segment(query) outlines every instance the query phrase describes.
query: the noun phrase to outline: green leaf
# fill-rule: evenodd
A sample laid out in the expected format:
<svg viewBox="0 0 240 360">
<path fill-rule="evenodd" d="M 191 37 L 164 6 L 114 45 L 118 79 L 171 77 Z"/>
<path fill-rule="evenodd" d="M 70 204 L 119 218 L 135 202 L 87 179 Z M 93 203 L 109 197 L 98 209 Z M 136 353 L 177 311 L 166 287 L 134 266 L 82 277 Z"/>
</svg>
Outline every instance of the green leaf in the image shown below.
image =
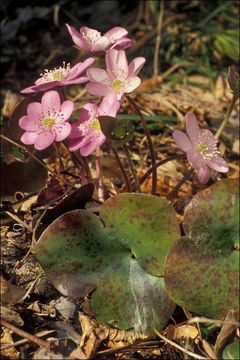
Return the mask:
<svg viewBox="0 0 240 360">
<path fill-rule="evenodd" d="M 134 328 L 134 330 L 152 334 L 154 328 L 161 329 L 165 326 L 175 307 L 174 303 L 169 298 L 165 290 L 163 275 L 164 261 L 169 245 L 179 238 L 179 230 L 173 206 L 164 199 L 149 195 L 129 193 L 111 198 L 103 205 L 99 217 L 86 210 L 75 210 L 61 216 L 48 227 L 42 235 L 34 250 L 38 260 L 45 270 L 50 281 L 66 296 L 83 297 L 93 292 L 92 297 L 92 304 L 95 315 L 101 321 L 108 323 L 116 323 L 118 328 L 125 329 Z"/>
<path fill-rule="evenodd" d="M 231 359 L 238 360 L 240 359 L 240 342 L 238 341 L 235 342 L 230 344 L 225 347 L 223 351 L 222 359 L 225 360 Z"/>
<path fill-rule="evenodd" d="M 133 132 L 134 128 L 132 123 L 129 120 L 125 119 L 119 119 L 109 116 L 99 116 L 98 119 L 100 123 L 101 129 L 104 134 L 109 141 L 111 142 L 112 146 L 116 146 L 114 147 L 120 146 L 131 140 L 133 137 Z"/>
<path fill-rule="evenodd" d="M 223 320 L 229 309 L 233 309 L 238 308 L 238 299 L 239 289 L 238 285 L 239 267 L 239 197 L 238 180 L 229 180 L 231 179 L 218 182 L 194 196 L 186 211 L 183 222 L 183 227 L 187 236 L 180 239 L 171 246 L 166 260 L 165 281 L 168 294 L 177 304 L 201 315 Z"/>
</svg>

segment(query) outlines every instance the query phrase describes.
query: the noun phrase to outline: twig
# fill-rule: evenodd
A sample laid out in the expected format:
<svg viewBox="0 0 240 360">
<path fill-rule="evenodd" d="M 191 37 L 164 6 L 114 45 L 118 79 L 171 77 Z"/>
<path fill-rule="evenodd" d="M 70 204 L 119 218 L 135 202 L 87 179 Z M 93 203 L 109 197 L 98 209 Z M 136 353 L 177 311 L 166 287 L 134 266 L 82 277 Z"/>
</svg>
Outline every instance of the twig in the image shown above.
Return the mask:
<svg viewBox="0 0 240 360">
<path fill-rule="evenodd" d="M 172 200 L 176 195 L 181 186 L 185 183 L 194 171 L 193 167 L 192 169 L 191 167 L 186 173 L 184 176 L 175 187 L 169 194 L 167 197 L 167 200 Z"/>
<path fill-rule="evenodd" d="M 131 155 L 129 151 L 127 146 L 124 143 L 123 148 L 124 150 L 130 167 L 132 175 L 134 179 L 136 190 L 136 191 L 140 193 L 141 191 L 139 184 L 139 180 L 138 180 L 135 168 L 132 160 Z"/>
<path fill-rule="evenodd" d="M 191 356 L 196 359 L 203 360 L 208 360 L 209 358 L 204 357 L 200 355 L 198 355 L 188 350 L 174 342 L 168 339 L 168 338 L 161 334 L 155 329 L 154 328 L 155 333 L 163 340 L 170 345 L 171 345 L 184 353 L 190 356 Z"/>
<path fill-rule="evenodd" d="M 233 325 L 240 326 L 240 322 L 234 321 L 219 320 L 211 319 L 203 317 L 194 317 L 186 322 L 189 324 L 196 323 L 206 323 L 220 325 L 225 325 L 223 324 L 229 325 Z"/>
<path fill-rule="evenodd" d="M 115 148 L 110 144 L 112 150 L 115 156 L 116 160 L 123 175 L 125 182 L 128 193 L 129 192 L 131 191 L 131 187 L 129 182 L 128 177 L 124 168 L 122 164 L 119 156 Z"/>
<path fill-rule="evenodd" d="M 140 185 L 144 182 L 153 171 L 165 163 L 168 163 L 166 162 L 174 160 L 180 158 L 181 158 L 185 155 L 174 155 L 172 156 L 171 156 L 165 159 L 161 160 L 154 165 L 156 166 L 153 166 L 147 170 L 143 176 L 141 177 L 139 181 Z"/>
<path fill-rule="evenodd" d="M 21 225 L 28 230 L 32 232 L 32 230 L 30 226 L 21 220 L 18 216 L 11 213 L 7 211 L 5 211 L 5 215 L 6 214 L 11 218 Z"/>
<path fill-rule="evenodd" d="M 149 149 L 151 157 L 152 166 L 154 167 L 156 164 L 156 159 L 152 141 L 146 122 L 140 110 L 133 100 L 129 95 L 125 94 L 129 102 L 135 110 L 139 116 L 141 120 L 142 125 L 147 138 Z M 156 194 L 157 182 L 157 172 L 155 168 L 152 173 L 152 192 L 151 190 L 152 195 L 155 195 Z"/>
<path fill-rule="evenodd" d="M 29 340 L 41 347 L 48 348 L 50 347 L 50 342 L 43 340 L 38 337 L 34 335 L 30 334 L 23 330 L 18 328 L 2 318 L 1 321 L 1 326 L 5 327 L 14 332 L 20 336 Z"/>
<path fill-rule="evenodd" d="M 100 148 L 99 146 L 96 150 L 96 176 L 98 180 L 98 197 L 99 201 L 104 202 L 104 186 L 102 170 L 101 161 L 100 152 Z"/>
<path fill-rule="evenodd" d="M 37 282 L 41 275 L 42 275 L 43 271 L 42 270 L 34 280 L 33 280 L 28 289 L 24 295 L 21 299 L 21 301 L 24 301 L 29 295 Z"/>
<path fill-rule="evenodd" d="M 75 189 L 75 186 L 68 182 L 60 176 L 55 172 L 48 167 L 43 161 L 36 156 L 30 151 L 25 147 L 18 143 L 7 137 L 2 134 L 1 135 L 2 139 L 16 146 L 22 150 L 27 153 L 37 162 L 42 166 L 48 171 L 57 177 L 58 179 L 74 189 Z"/>
<path fill-rule="evenodd" d="M 28 339 L 24 339 L 20 340 L 14 343 L 10 344 L 5 344 L 1 346 L 0 350 L 4 350 L 12 347 L 16 347 L 24 344 L 28 342 L 30 340 Z M 49 335 L 55 332 L 55 330 L 45 330 L 40 332 L 35 335 L 36 336 L 40 338 L 44 336 Z"/>
<path fill-rule="evenodd" d="M 153 75 L 156 76 L 158 75 L 159 71 L 159 52 L 161 40 L 161 33 L 163 20 L 164 6 L 164 0 L 161 0 L 160 2 L 160 6 L 158 22 L 157 27 L 157 33 L 155 47 L 154 52 L 153 71 Z"/>
</svg>

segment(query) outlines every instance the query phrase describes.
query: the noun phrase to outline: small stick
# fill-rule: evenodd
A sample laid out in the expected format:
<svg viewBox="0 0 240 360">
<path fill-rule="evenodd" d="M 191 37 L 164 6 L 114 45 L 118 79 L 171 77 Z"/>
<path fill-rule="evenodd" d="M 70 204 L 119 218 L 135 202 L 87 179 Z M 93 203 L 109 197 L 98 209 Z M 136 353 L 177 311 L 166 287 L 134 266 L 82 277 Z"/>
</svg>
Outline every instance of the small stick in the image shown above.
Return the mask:
<svg viewBox="0 0 240 360">
<path fill-rule="evenodd" d="M 123 147 L 126 154 L 132 174 L 133 177 L 135 182 L 136 190 L 137 192 L 141 193 L 141 190 L 139 184 L 139 180 L 138 180 L 136 172 L 134 166 L 132 159 L 127 146 L 124 143 Z"/>
<path fill-rule="evenodd" d="M 10 344 L 5 344 L 1 346 L 0 350 L 4 350 L 12 347 L 16 347 L 24 344 L 28 342 L 30 340 L 28 339 L 24 339 L 20 340 L 14 343 Z M 55 332 L 55 330 L 46 330 L 42 331 L 36 334 L 36 336 L 38 336 L 40 338 L 44 336 L 49 335 Z"/>
<path fill-rule="evenodd" d="M 129 182 L 128 177 L 122 164 L 119 156 L 115 148 L 110 144 L 112 150 L 115 156 L 117 162 L 120 168 L 124 178 L 128 193 L 129 192 L 131 191 L 131 187 Z"/>
<path fill-rule="evenodd" d="M 163 340 L 170 345 L 171 345 L 184 353 L 190 356 L 191 356 L 196 359 L 203 360 L 208 360 L 208 358 L 204 357 L 203 357 L 192 352 L 188 350 L 174 342 L 168 339 L 168 338 L 161 334 L 155 329 L 154 328 L 155 333 Z"/>
<path fill-rule="evenodd" d="M 7 211 L 5 211 L 5 215 L 6 214 L 11 218 L 21 225 L 28 230 L 32 232 L 32 230 L 30 226 L 21 220 L 18 216 L 11 213 Z"/>
<path fill-rule="evenodd" d="M 100 154 L 100 148 L 99 146 L 96 150 L 96 174 L 98 181 L 98 197 L 100 202 L 104 202 L 104 186 L 102 170 Z"/>
<path fill-rule="evenodd" d="M 185 183 L 194 171 L 193 167 L 192 169 L 191 167 L 186 173 L 184 176 L 175 187 L 168 195 L 167 198 L 167 200 L 172 200 L 176 195 L 181 186 Z"/>
<path fill-rule="evenodd" d="M 196 323 L 206 323 L 220 325 L 218 326 L 226 324 L 227 325 L 233 325 L 240 326 L 240 322 L 235 321 L 217 320 L 207 318 L 203 317 L 194 317 L 186 322 L 189 324 Z"/>
<path fill-rule="evenodd" d="M 25 331 L 13 325 L 7 321 L 3 319 L 1 319 L 1 326 L 5 327 L 14 332 L 20 336 L 29 340 L 41 347 L 48 348 L 50 347 L 50 342 L 43 340 L 36 336 L 28 333 Z"/>
<path fill-rule="evenodd" d="M 139 116 L 145 133 L 147 138 L 149 149 L 151 157 L 152 166 L 154 167 L 156 164 L 156 159 L 152 141 L 146 122 L 140 110 L 133 99 L 128 95 L 126 93 L 125 95 L 129 102 L 135 110 Z M 157 182 L 157 172 L 155 168 L 152 173 L 152 189 L 151 194 L 154 195 L 156 194 Z"/>
<path fill-rule="evenodd" d="M 27 153 L 37 162 L 42 166 L 48 171 L 54 175 L 60 180 L 62 181 L 67 185 L 75 189 L 75 186 L 68 182 L 60 176 L 55 172 L 48 167 L 43 161 L 33 154 L 25 147 L 9 138 L 1 134 L 2 139 L 16 146 L 22 150 Z"/>
<path fill-rule="evenodd" d="M 160 2 L 160 6 L 158 22 L 157 27 L 157 33 L 155 46 L 154 53 L 153 71 L 153 75 L 156 76 L 158 75 L 159 71 L 159 52 L 161 40 L 161 33 L 163 21 L 164 5 L 164 0 L 161 0 Z"/>
</svg>

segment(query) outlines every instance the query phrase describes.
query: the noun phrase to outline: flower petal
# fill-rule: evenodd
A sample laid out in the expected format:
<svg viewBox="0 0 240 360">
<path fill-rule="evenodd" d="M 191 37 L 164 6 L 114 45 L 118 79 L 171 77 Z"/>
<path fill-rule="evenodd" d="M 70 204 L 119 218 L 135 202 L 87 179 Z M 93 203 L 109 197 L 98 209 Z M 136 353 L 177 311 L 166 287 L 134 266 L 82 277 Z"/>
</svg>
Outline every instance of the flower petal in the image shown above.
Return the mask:
<svg viewBox="0 0 240 360">
<path fill-rule="evenodd" d="M 142 57 L 138 57 L 134 59 L 133 59 L 129 65 L 128 69 L 129 73 L 128 77 L 132 76 L 136 76 L 139 72 L 143 66 L 146 60 L 146 59 Z"/>
<path fill-rule="evenodd" d="M 191 166 L 197 170 L 206 166 L 206 162 L 196 150 L 192 147 L 191 149 L 187 151 L 187 158 Z"/>
<path fill-rule="evenodd" d="M 44 83 L 43 83 L 26 88 L 21 91 L 21 93 L 25 94 L 29 94 L 44 91 L 49 90 L 55 87 L 65 86 L 64 82 L 60 81 L 49 81 Z"/>
<path fill-rule="evenodd" d="M 110 48 L 111 49 L 122 50 L 127 48 L 133 45 L 134 42 L 130 39 L 126 37 L 127 38 L 122 38 L 116 41 Z"/>
<path fill-rule="evenodd" d="M 66 102 L 65 100 L 61 106 L 61 112 L 63 113 L 64 117 L 64 121 L 68 120 L 72 113 L 74 109 L 74 105 L 73 101 L 70 100 L 66 100 Z"/>
<path fill-rule="evenodd" d="M 192 145 L 188 137 L 184 132 L 177 130 L 175 131 L 174 131 L 172 135 L 175 142 L 179 148 L 185 152 L 186 152 L 192 149 Z"/>
<path fill-rule="evenodd" d="M 71 151 L 75 151 L 79 149 L 81 147 L 86 145 L 89 141 L 89 137 L 85 136 L 83 137 L 77 138 L 72 140 L 69 145 L 69 150 Z"/>
<path fill-rule="evenodd" d="M 89 68 L 87 71 L 87 76 L 89 77 L 90 81 L 94 82 L 98 82 L 102 83 L 107 81 L 108 80 L 108 76 L 107 72 L 103 69 L 97 68 Z"/>
<path fill-rule="evenodd" d="M 107 37 L 103 36 L 97 40 L 92 46 L 92 51 L 105 51 L 111 46 L 111 42 Z"/>
<path fill-rule="evenodd" d="M 70 123 L 66 122 L 64 123 L 62 123 L 59 127 L 55 127 L 56 136 L 55 141 L 61 141 L 67 138 L 71 132 L 71 127 Z"/>
<path fill-rule="evenodd" d="M 202 167 L 198 170 L 197 175 L 198 173 L 198 178 L 199 182 L 203 184 L 207 183 L 210 177 L 210 171 L 209 169 L 206 165 Z"/>
<path fill-rule="evenodd" d="M 199 133 L 200 130 L 198 124 L 197 120 L 194 114 L 192 113 L 187 113 L 185 118 L 186 120 L 186 127 L 187 133 L 190 139 L 193 144 L 194 145 L 198 143 Z"/>
<path fill-rule="evenodd" d="M 141 79 L 140 78 L 136 76 L 137 77 L 132 77 L 127 79 L 127 83 L 126 83 L 124 88 L 124 92 L 129 93 L 130 93 L 134 90 L 140 85 L 141 81 Z"/>
<path fill-rule="evenodd" d="M 121 102 L 117 101 L 117 94 L 115 93 L 110 93 L 104 97 L 100 105 L 99 106 L 99 114 L 102 115 L 106 115 L 115 117 L 120 107 L 120 103 Z"/>
<path fill-rule="evenodd" d="M 111 49 L 106 52 L 106 57 L 105 57 L 107 68 L 107 70 L 111 73 L 117 78 L 121 80 L 125 79 L 127 77 L 128 73 L 128 65 L 126 55 L 124 50 L 121 50 Z"/>
<path fill-rule="evenodd" d="M 102 97 L 102 96 L 106 96 L 110 91 L 107 85 L 102 84 L 98 82 L 91 82 L 86 85 L 86 89 L 89 93 L 89 94 Z"/>
<path fill-rule="evenodd" d="M 90 103 L 86 103 L 82 108 L 80 111 L 79 115 L 79 119 L 80 123 L 82 123 L 89 120 L 96 118 L 98 115 L 98 106 L 95 104 Z"/>
<path fill-rule="evenodd" d="M 86 42 L 82 36 L 75 28 L 70 26 L 67 24 L 65 24 L 71 36 L 73 41 L 77 46 L 86 50 L 89 50 L 88 46 Z"/>
<path fill-rule="evenodd" d="M 100 134 L 99 136 L 92 138 L 91 139 L 88 144 L 87 144 L 80 148 L 80 154 L 83 156 L 87 156 L 89 155 L 105 142 L 106 138 L 103 134 Z"/>
<path fill-rule="evenodd" d="M 227 162 L 220 156 L 216 156 L 211 160 L 206 160 L 207 165 L 214 170 L 220 172 L 224 173 L 228 172 L 229 168 Z"/>
<path fill-rule="evenodd" d="M 28 131 L 24 133 L 21 138 L 22 143 L 27 144 L 25 145 L 30 145 L 34 144 L 35 141 L 38 135 L 38 133 L 36 132 L 28 132 Z"/>
<path fill-rule="evenodd" d="M 49 132 L 45 132 L 38 135 L 34 143 L 34 148 L 38 150 L 42 150 L 46 148 L 51 145 L 54 141 L 56 137 L 55 133 L 51 131 L 47 131 Z"/>
<path fill-rule="evenodd" d="M 69 72 L 65 80 L 72 80 L 77 78 L 82 73 L 90 66 L 92 65 L 95 60 L 95 59 L 91 57 L 82 62 L 81 62 L 72 67 Z"/>
<path fill-rule="evenodd" d="M 21 117 L 19 121 L 19 124 L 20 128 L 21 128 L 27 131 L 36 131 L 37 129 L 37 124 L 36 120 L 33 119 L 27 115 L 22 117 Z"/>
<path fill-rule="evenodd" d="M 45 116 L 49 116 L 52 112 L 57 112 L 60 110 L 61 104 L 60 97 L 57 91 L 47 91 L 43 96 L 41 101 L 42 105 L 43 112 Z"/>
<path fill-rule="evenodd" d="M 121 27 L 115 27 L 105 33 L 104 36 L 110 37 L 108 38 L 112 41 L 110 42 L 114 42 L 119 39 L 123 37 L 128 34 L 128 31 L 125 29 Z"/>
<path fill-rule="evenodd" d="M 30 121 L 31 120 L 32 122 L 39 121 L 42 117 L 42 107 L 41 103 L 37 102 L 31 102 L 27 107 L 27 113 Z"/>
</svg>

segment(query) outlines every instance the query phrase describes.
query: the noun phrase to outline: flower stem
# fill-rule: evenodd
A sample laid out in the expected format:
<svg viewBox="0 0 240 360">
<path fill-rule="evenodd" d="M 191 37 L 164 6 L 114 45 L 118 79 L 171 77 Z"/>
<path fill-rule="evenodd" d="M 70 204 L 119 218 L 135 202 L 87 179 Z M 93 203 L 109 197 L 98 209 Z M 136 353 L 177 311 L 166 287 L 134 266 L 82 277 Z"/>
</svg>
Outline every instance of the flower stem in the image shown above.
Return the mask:
<svg viewBox="0 0 240 360">
<path fill-rule="evenodd" d="M 216 140 L 217 139 L 219 138 L 227 123 L 233 110 L 235 104 L 238 98 L 239 97 L 237 97 L 233 95 L 230 105 L 230 106 L 227 111 L 225 116 L 220 126 L 215 135 Z"/>
<path fill-rule="evenodd" d="M 117 162 L 124 178 L 127 190 L 129 192 L 131 191 L 131 187 L 129 182 L 128 177 L 124 168 L 122 164 L 119 156 L 116 150 L 112 145 L 111 148 L 115 156 Z"/>
<path fill-rule="evenodd" d="M 155 154 L 151 137 L 145 120 L 140 110 L 133 99 L 128 95 L 126 93 L 125 95 L 129 102 L 135 110 L 136 112 L 139 116 L 145 133 L 147 138 L 149 149 L 151 157 L 152 167 L 155 167 L 155 166 L 156 164 L 156 158 Z M 154 195 L 156 194 L 157 182 L 157 172 L 156 168 L 154 168 L 153 172 L 152 173 L 152 189 L 151 194 Z"/>
<path fill-rule="evenodd" d="M 132 174 L 132 176 L 133 176 L 136 188 L 136 192 L 142 193 L 141 192 L 141 191 L 138 178 L 137 177 L 136 171 L 134 165 L 129 151 L 127 146 L 125 145 L 123 145 L 124 151 L 125 149 L 126 156 L 128 160 L 129 164 Z"/>
<path fill-rule="evenodd" d="M 181 187 L 189 178 L 194 171 L 194 168 L 190 168 L 186 173 L 184 176 L 175 187 L 168 195 L 167 198 L 167 200 L 172 200 L 176 195 Z"/>
<path fill-rule="evenodd" d="M 96 150 L 96 174 L 98 181 L 98 197 L 100 202 L 104 202 L 104 186 L 102 170 L 101 161 L 100 150 L 99 146 Z"/>
<path fill-rule="evenodd" d="M 153 171 L 165 163 L 167 163 L 169 161 L 184 157 L 184 155 L 174 155 L 164 159 L 163 159 L 156 163 L 154 167 L 153 166 L 147 170 L 143 176 L 141 177 L 139 181 L 140 185 L 144 183 L 144 182 Z"/>
</svg>

